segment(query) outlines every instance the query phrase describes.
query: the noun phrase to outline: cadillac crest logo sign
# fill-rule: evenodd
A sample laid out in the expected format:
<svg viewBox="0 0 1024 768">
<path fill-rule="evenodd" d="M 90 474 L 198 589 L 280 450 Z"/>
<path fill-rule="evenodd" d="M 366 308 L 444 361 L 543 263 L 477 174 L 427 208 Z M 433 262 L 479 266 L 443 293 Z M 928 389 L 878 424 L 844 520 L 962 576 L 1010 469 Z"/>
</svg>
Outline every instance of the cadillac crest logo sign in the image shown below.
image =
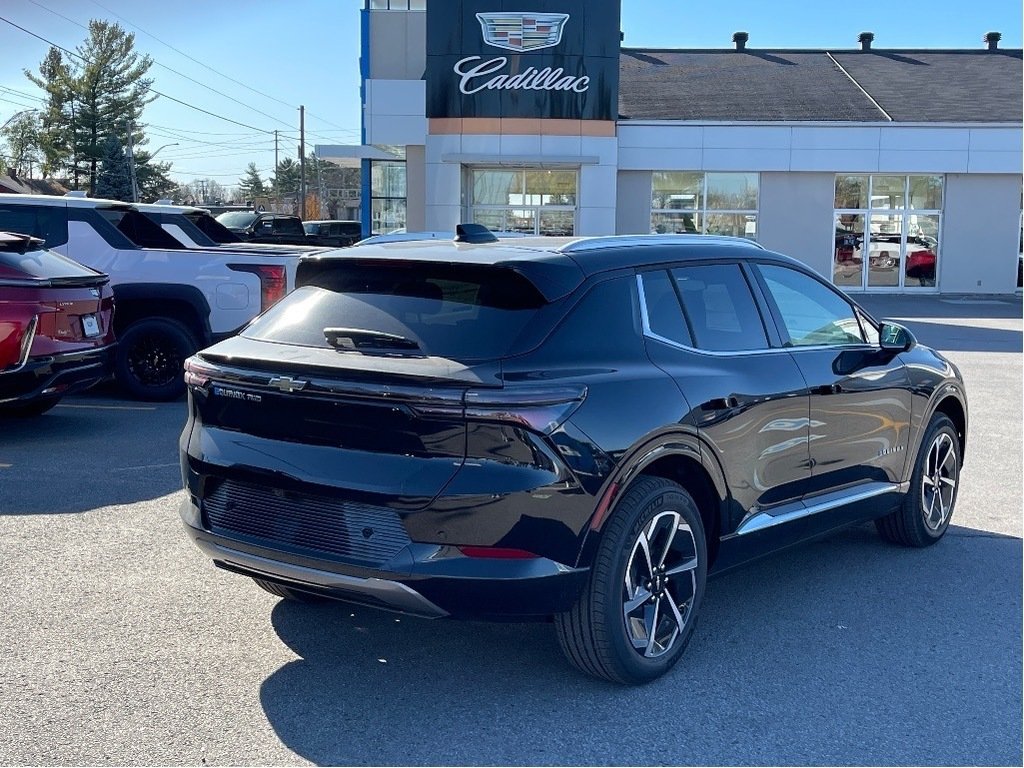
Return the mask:
<svg viewBox="0 0 1024 768">
<path fill-rule="evenodd" d="M 498 12 L 496 13 L 477 13 L 476 16 L 482 27 L 484 41 L 489 45 L 517 52 L 524 52 L 557 46 L 561 42 L 563 29 L 570 16 L 562 13 Z"/>
</svg>

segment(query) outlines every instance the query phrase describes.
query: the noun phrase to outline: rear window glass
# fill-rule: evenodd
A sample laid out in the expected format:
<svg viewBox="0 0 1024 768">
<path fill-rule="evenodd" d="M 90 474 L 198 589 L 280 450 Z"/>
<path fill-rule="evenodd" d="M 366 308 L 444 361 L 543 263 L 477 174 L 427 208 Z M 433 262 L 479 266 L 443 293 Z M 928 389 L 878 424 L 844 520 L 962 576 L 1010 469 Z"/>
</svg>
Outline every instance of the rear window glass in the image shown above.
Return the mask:
<svg viewBox="0 0 1024 768">
<path fill-rule="evenodd" d="M 216 220 L 226 227 L 234 229 L 244 229 L 250 226 L 256 219 L 258 214 L 254 212 L 240 212 L 236 211 L 223 213 L 216 217 Z"/>
<path fill-rule="evenodd" d="M 305 235 L 302 224 L 298 218 L 279 218 L 270 220 L 271 228 L 276 232 L 282 234 L 290 234 Z"/>
<path fill-rule="evenodd" d="M 329 328 L 355 329 L 403 337 L 418 344 L 420 354 L 463 360 L 493 359 L 504 356 L 546 302 L 530 281 L 510 269 L 448 265 L 366 265 L 341 262 L 335 265 L 319 265 L 303 270 L 303 285 L 255 321 L 241 334 L 249 338 L 305 346 L 331 348 L 324 331 Z"/>
<path fill-rule="evenodd" d="M 68 243 L 67 209 L 65 205 L 43 206 L 16 204 L 0 204 L 0 231 L 4 231 L 33 236 L 43 240 L 47 247 L 54 247 Z"/>
<path fill-rule="evenodd" d="M 27 252 L 23 254 L 14 252 L 0 251 L 0 275 L 10 275 L 12 271 L 19 274 L 33 278 L 46 279 L 84 277 L 95 277 L 98 273 L 60 254 L 50 251 L 37 250 Z"/>
</svg>

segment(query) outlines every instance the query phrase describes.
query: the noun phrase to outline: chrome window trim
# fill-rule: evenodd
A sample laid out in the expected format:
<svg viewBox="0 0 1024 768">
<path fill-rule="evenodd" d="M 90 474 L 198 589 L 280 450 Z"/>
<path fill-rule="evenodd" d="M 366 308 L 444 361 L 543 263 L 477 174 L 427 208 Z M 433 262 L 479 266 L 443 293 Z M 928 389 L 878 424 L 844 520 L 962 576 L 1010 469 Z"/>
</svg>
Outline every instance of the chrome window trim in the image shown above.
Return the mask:
<svg viewBox="0 0 1024 768">
<path fill-rule="evenodd" d="M 646 337 L 685 351 L 708 356 L 723 357 L 740 355 L 744 356 L 785 352 L 795 353 L 805 351 L 836 350 L 840 351 L 851 350 L 872 350 L 877 348 L 865 341 L 857 344 L 827 345 L 810 345 L 802 346 L 798 345 L 729 351 L 716 351 L 702 349 L 680 343 L 657 334 L 650 328 L 645 292 L 643 284 L 643 272 L 637 272 L 636 277 L 640 308 L 642 333 Z M 670 267 L 665 267 L 663 271 L 670 271 Z"/>
</svg>

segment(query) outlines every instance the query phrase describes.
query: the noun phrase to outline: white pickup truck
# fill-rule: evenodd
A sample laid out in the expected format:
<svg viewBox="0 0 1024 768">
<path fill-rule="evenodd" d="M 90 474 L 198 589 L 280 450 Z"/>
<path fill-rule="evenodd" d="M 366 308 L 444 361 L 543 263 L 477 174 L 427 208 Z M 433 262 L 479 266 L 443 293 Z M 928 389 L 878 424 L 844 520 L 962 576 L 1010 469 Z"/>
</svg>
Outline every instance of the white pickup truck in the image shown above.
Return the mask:
<svg viewBox="0 0 1024 768">
<path fill-rule="evenodd" d="M 298 258 L 312 249 L 297 247 L 234 247 L 228 243 L 210 247 L 180 241 L 134 205 L 73 195 L 63 197 L 0 194 L 0 229 L 41 238 L 47 247 L 109 275 L 115 298 L 114 326 L 118 341 L 115 362 L 116 379 L 126 392 L 137 399 L 157 400 L 174 399 L 184 392 L 182 362 L 197 350 L 233 334 L 293 288 Z"/>
</svg>

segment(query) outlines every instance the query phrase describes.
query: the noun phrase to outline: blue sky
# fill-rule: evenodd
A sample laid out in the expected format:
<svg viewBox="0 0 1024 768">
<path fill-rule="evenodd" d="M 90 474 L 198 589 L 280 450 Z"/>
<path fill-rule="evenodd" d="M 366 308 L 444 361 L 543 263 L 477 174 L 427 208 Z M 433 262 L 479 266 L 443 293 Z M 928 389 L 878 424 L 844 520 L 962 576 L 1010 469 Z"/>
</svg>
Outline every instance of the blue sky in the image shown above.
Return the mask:
<svg viewBox="0 0 1024 768">
<path fill-rule="evenodd" d="M 154 88 L 187 103 L 250 126 L 244 128 L 160 98 L 146 109 L 145 120 L 151 125 L 149 149 L 177 143 L 160 151 L 160 159 L 173 160 L 174 176 L 182 182 L 209 176 L 226 185 L 234 184 L 249 161 L 268 171 L 273 165 L 273 136 L 263 131 L 281 130 L 280 157 L 297 157 L 298 104 L 307 107 L 307 144 L 359 142 L 359 0 L 249 0 L 177 0 L 170 2 L 127 0 L 2 0 L 0 16 L 72 50 L 85 36 L 84 26 L 90 18 L 107 18 L 136 33 L 136 48 L 153 56 Z M 1022 47 L 1021 3 L 1016 0 L 975 0 L 968 5 L 950 0 L 859 0 L 852 2 L 735 0 L 721 5 L 673 0 L 623 0 L 623 26 L 626 47 L 731 47 L 731 34 L 739 29 L 749 32 L 751 48 L 854 48 L 859 31 L 874 31 L 876 48 L 983 48 L 982 35 L 991 29 L 1003 32 L 1003 47 Z M 48 45 L 0 21 L 0 125 L 21 108 L 38 106 L 38 90 L 22 75 L 22 68 L 36 69 Z"/>
</svg>

